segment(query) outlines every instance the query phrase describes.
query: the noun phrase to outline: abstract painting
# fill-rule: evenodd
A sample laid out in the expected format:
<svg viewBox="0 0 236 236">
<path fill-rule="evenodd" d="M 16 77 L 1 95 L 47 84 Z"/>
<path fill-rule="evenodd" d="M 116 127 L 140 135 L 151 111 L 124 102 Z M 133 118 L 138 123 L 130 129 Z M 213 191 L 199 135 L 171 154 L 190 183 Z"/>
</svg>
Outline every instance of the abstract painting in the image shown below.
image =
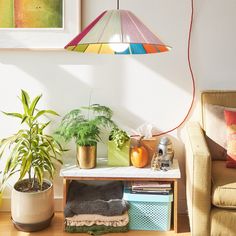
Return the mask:
<svg viewBox="0 0 236 236">
<path fill-rule="evenodd" d="M 63 28 L 63 0 L 0 0 L 0 28 L 58 28 Z"/>
</svg>

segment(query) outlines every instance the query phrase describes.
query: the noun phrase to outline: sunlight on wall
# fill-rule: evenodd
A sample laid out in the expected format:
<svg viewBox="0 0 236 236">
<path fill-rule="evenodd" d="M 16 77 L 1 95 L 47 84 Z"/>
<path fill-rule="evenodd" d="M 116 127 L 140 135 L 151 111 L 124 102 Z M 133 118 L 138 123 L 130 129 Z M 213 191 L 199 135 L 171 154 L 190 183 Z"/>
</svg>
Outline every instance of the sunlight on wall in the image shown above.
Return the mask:
<svg viewBox="0 0 236 236">
<path fill-rule="evenodd" d="M 162 131 L 177 125 L 183 119 L 190 105 L 192 92 L 191 79 L 187 63 L 187 38 L 190 8 L 189 1 L 160 1 L 148 0 L 144 12 L 142 0 L 138 0 L 134 6 L 133 0 L 128 0 L 121 2 L 123 7 L 131 10 L 142 19 L 156 32 L 165 38 L 174 49 L 167 54 L 143 56 L 120 56 L 84 55 L 66 52 L 4 51 L 0 53 L 0 75 L 2 82 L 0 96 L 0 110 L 17 111 L 21 108 L 16 97 L 22 88 L 29 90 L 31 95 L 44 94 L 40 106 L 54 109 L 63 115 L 72 109 L 88 104 L 90 94 L 92 93 L 92 103 L 98 103 L 106 105 L 112 108 L 114 112 L 114 119 L 125 127 L 136 128 L 147 121 L 155 123 Z M 236 16 L 234 12 L 236 1 L 217 1 L 196 1 L 196 10 L 192 44 L 192 62 L 197 84 L 197 95 L 201 90 L 212 89 L 236 89 L 235 70 L 236 54 L 234 45 L 235 31 L 231 30 L 231 24 Z M 176 156 L 179 160 L 183 177 L 180 182 L 180 202 L 185 202 L 184 155 L 184 143 L 178 129 L 170 134 L 175 147 Z M 114 8 L 114 3 L 109 0 L 101 0 L 101 4 L 95 4 L 93 0 L 83 0 L 84 11 L 83 18 L 85 26 L 105 9 Z M 7 136 L 16 131 L 20 127 L 18 122 L 0 114 L 0 138 Z M 61 178 L 57 177 L 55 181 L 56 197 L 62 197 L 62 185 Z M 190 119 L 199 120 L 200 114 L 199 104 L 195 106 Z M 75 146 L 73 142 L 69 145 L 72 151 L 64 155 L 66 157 L 75 157 Z M 99 144 L 99 155 L 106 156 L 106 144 Z M 53 132 L 62 117 L 57 117 L 54 122 L 49 132 Z M 224 40 L 231 46 L 230 50 L 222 44 Z M 196 102 L 200 99 L 196 97 Z"/>
<path fill-rule="evenodd" d="M 186 91 L 178 86 L 178 80 L 174 85 L 169 79 L 158 73 L 158 70 L 154 71 L 148 68 L 144 65 L 135 60 L 130 59 L 129 64 L 126 64 L 126 69 L 125 80 L 126 85 L 123 94 L 125 103 L 124 105 L 129 111 L 142 120 L 148 122 L 155 123 L 157 127 L 163 130 L 169 129 L 175 126 L 182 121 L 188 111 L 191 100 L 191 91 Z"/>
</svg>

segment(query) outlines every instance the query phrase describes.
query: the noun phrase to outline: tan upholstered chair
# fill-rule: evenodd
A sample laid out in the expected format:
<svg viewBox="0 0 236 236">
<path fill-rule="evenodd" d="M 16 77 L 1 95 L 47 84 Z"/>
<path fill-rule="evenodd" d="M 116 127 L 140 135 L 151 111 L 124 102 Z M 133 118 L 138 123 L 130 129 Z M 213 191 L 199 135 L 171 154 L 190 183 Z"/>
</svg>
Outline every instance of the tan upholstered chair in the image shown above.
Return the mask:
<svg viewBox="0 0 236 236">
<path fill-rule="evenodd" d="M 186 155 L 186 182 L 187 200 L 190 223 L 191 231 L 193 236 L 206 236 L 211 235 L 232 236 L 236 236 L 236 169 L 230 169 L 225 167 L 226 149 L 226 126 L 224 120 L 224 107 L 236 108 L 236 91 L 207 91 L 202 93 L 201 97 L 202 107 L 202 122 L 190 122 L 187 126 Z"/>
</svg>

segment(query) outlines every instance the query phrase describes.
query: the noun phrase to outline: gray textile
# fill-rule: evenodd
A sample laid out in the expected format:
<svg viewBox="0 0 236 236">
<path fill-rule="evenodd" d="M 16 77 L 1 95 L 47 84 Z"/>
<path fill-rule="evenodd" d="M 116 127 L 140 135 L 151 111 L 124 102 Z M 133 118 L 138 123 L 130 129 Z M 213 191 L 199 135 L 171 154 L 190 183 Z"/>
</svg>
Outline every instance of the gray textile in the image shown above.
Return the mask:
<svg viewBox="0 0 236 236">
<path fill-rule="evenodd" d="M 123 195 L 123 186 L 121 182 L 117 181 L 112 182 L 105 185 L 90 185 L 82 183 L 76 181 L 72 181 L 69 188 L 68 195 L 68 200 L 64 212 L 65 217 L 71 217 L 75 215 L 82 214 L 96 214 L 108 216 L 122 215 L 126 211 L 128 210 L 128 203 L 122 199 Z"/>
<path fill-rule="evenodd" d="M 96 214 L 100 215 L 109 216 L 121 215 L 126 211 L 127 211 L 128 206 L 126 201 L 125 200 L 117 199 L 111 199 L 113 200 L 106 201 L 102 200 L 88 201 L 84 201 L 80 202 L 76 200 L 67 203 L 64 211 L 65 217 L 71 217 L 75 215 L 82 214 Z"/>
</svg>

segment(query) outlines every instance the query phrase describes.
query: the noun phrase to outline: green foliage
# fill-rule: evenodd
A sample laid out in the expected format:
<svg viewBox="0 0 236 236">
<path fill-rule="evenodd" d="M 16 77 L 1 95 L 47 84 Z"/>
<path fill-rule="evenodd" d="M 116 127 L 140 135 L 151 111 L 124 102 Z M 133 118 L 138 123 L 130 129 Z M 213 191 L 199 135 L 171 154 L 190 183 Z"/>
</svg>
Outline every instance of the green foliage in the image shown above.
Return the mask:
<svg viewBox="0 0 236 236">
<path fill-rule="evenodd" d="M 114 142 L 116 145 L 117 149 L 119 149 L 120 150 L 123 146 L 130 138 L 127 133 L 123 130 L 117 127 L 114 127 L 111 132 L 109 136 L 109 140 L 115 141 Z"/>
<path fill-rule="evenodd" d="M 115 127 L 115 123 L 111 120 L 112 114 L 112 110 L 106 106 L 102 106 L 98 104 L 94 104 L 87 107 L 81 107 L 80 109 L 76 109 L 71 111 L 65 115 L 61 122 L 58 130 L 56 133 L 65 139 L 66 142 L 74 138 L 76 143 L 80 146 L 93 146 L 101 140 L 101 128 Z"/>
<path fill-rule="evenodd" d="M 44 133 L 44 130 L 51 122 L 43 123 L 39 122 L 39 119 L 42 115 L 47 114 L 58 115 L 54 110 L 39 110 L 36 108 L 38 103 L 42 96 L 42 95 L 37 96 L 31 101 L 27 92 L 21 89 L 21 96 L 20 98 L 23 109 L 23 113 L 12 113 L 2 112 L 6 115 L 15 117 L 21 120 L 21 124 L 25 123 L 27 128 L 21 129 L 15 134 L 0 141 L 0 158 L 2 158 L 5 152 L 9 147 L 10 153 L 8 156 L 2 178 L 2 183 L 0 193 L 6 183 L 7 179 L 17 172 L 20 172 L 19 180 L 23 179 L 28 172 L 29 178 L 29 182 L 32 183 L 32 189 L 36 180 L 37 180 L 42 187 L 43 180 L 46 173 L 52 178 L 55 170 L 55 166 L 54 161 L 62 163 L 61 154 L 64 151 L 59 143 L 51 136 Z"/>
</svg>

